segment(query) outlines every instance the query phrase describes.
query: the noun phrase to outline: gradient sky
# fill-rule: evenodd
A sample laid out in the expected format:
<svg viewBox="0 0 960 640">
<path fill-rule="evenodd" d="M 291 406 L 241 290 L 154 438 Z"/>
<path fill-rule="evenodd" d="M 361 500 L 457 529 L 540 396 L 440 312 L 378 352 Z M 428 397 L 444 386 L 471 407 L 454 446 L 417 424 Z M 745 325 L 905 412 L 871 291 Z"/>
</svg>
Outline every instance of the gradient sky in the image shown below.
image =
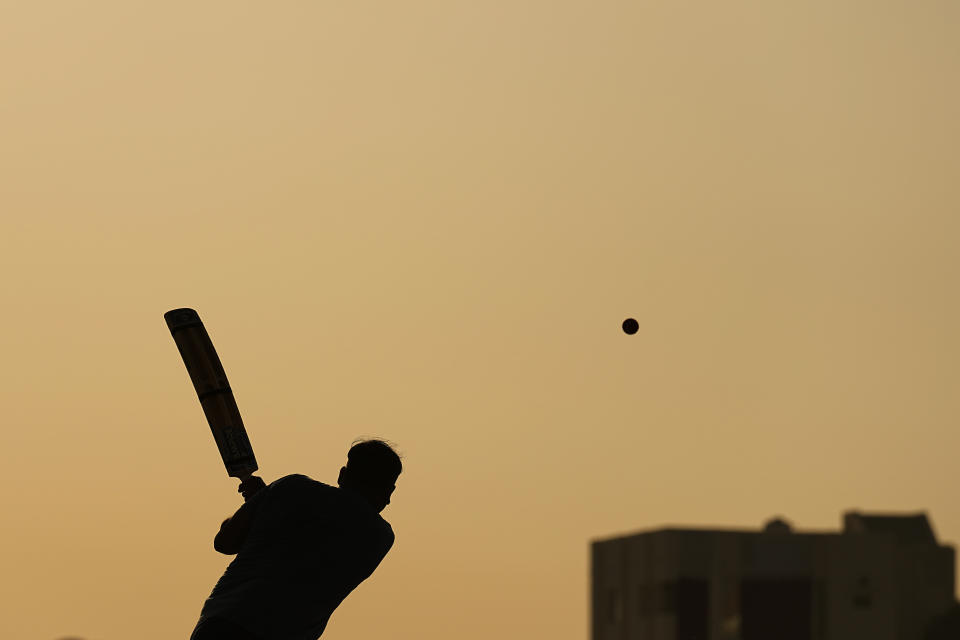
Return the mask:
<svg viewBox="0 0 960 640">
<path fill-rule="evenodd" d="M 220 522 L 239 505 L 161 314 L 172 307 L 194 306 L 206 322 L 234 389 L 266 480 L 297 472 L 332 483 L 354 437 L 373 434 L 397 442 L 407 466 L 386 515 L 398 541 L 380 569 L 334 613 L 326 638 L 586 639 L 589 539 L 666 524 L 755 528 L 779 514 L 801 529 L 837 529 L 843 509 L 928 511 L 941 541 L 958 542 L 960 326 L 960 5 L 949 0 L 735 0 L 707 3 L 558 0 L 273 3 L 92 0 L 0 3 L 0 257 L 3 315 L 0 376 L 3 526 L 0 530 L 0 638 L 46 640 L 69 635 L 94 640 L 187 638 L 207 594 L 229 560 L 210 544 Z M 628 315 L 641 322 L 632 338 L 618 328 Z"/>
</svg>

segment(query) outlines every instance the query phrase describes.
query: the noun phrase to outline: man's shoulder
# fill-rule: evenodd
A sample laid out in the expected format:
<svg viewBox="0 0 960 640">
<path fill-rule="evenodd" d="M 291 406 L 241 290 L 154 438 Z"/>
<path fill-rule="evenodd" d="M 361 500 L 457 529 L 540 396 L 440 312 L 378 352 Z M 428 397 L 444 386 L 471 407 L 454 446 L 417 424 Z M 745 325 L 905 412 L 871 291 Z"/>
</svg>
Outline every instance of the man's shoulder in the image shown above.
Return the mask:
<svg viewBox="0 0 960 640">
<path fill-rule="evenodd" d="M 327 500 L 332 499 L 335 492 L 335 488 L 313 479 L 303 474 L 289 474 L 272 482 L 267 488 L 272 496 L 283 501 L 308 499 L 313 500 Z"/>
<path fill-rule="evenodd" d="M 275 487 L 291 488 L 312 487 L 319 489 L 325 488 L 330 489 L 334 488 L 319 481 L 315 480 L 304 474 L 295 474 L 284 475 L 273 482 L 268 486 Z"/>
<path fill-rule="evenodd" d="M 270 484 L 282 484 L 301 483 L 308 482 L 306 483 L 318 482 L 304 474 L 295 473 L 282 476 Z"/>
</svg>

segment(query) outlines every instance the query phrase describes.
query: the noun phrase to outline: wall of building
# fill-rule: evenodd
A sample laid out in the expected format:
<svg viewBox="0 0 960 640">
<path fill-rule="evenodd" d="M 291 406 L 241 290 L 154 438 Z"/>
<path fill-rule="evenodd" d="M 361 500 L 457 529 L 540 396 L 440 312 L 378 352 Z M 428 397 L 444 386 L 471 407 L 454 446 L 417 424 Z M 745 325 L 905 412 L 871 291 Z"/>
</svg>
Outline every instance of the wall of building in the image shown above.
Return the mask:
<svg viewBox="0 0 960 640">
<path fill-rule="evenodd" d="M 954 590 L 954 549 L 934 544 L 906 544 L 891 535 L 809 534 L 695 530 L 662 530 L 594 542 L 591 546 L 592 640 L 768 640 L 771 633 L 783 640 L 921 640 L 927 622 L 952 606 Z M 776 628 L 778 618 L 792 621 Z"/>
</svg>

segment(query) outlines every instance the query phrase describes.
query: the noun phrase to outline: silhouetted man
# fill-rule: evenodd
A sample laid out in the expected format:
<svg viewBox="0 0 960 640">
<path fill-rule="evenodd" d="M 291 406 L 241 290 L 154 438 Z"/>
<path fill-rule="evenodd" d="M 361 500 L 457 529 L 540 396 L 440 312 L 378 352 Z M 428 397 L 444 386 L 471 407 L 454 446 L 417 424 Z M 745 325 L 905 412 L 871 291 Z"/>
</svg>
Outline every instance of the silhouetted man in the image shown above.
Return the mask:
<svg viewBox="0 0 960 640">
<path fill-rule="evenodd" d="M 321 635 L 333 611 L 354 588 L 373 573 L 393 544 L 394 534 L 389 524 L 379 514 L 389 503 L 402 467 L 399 456 L 384 441 L 367 439 L 349 449 L 347 465 L 340 470 L 337 489 L 299 474 L 285 476 L 266 486 L 258 477 L 240 486 L 247 501 L 232 517 L 225 520 L 214 540 L 214 549 L 225 554 L 237 554 L 206 600 L 191 640 L 315 640 Z"/>
</svg>

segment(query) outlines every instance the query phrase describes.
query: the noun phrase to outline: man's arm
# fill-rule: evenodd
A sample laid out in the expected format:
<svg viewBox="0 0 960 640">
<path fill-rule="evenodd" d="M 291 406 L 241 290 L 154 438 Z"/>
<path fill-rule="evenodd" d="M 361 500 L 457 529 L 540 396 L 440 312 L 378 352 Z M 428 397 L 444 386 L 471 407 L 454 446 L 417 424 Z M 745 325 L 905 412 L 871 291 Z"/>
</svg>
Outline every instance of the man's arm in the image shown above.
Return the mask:
<svg viewBox="0 0 960 640">
<path fill-rule="evenodd" d="M 263 496 L 262 492 L 258 491 L 252 495 L 244 494 L 246 501 L 232 516 L 224 521 L 214 539 L 214 550 L 227 555 L 237 554 L 248 534 Z M 245 487 L 241 485 L 241 493 Z"/>
</svg>

